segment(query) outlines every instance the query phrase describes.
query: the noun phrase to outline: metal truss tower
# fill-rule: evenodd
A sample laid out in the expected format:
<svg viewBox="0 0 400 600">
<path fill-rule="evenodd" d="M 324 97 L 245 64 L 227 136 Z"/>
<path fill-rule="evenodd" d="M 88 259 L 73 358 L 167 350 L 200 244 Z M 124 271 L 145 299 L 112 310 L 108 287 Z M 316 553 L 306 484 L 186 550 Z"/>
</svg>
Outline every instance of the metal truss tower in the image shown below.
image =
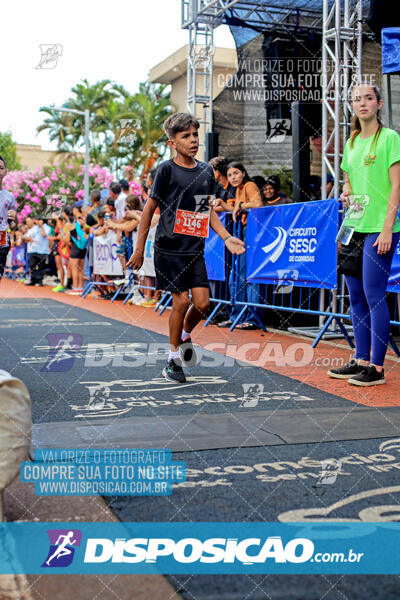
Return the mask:
<svg viewBox="0 0 400 600">
<path fill-rule="evenodd" d="M 201 0 L 182 0 L 182 27 L 189 30 L 189 43 L 187 77 L 187 103 L 188 111 L 197 116 L 204 132 L 203 145 L 203 159 L 205 159 L 205 145 L 207 134 L 212 130 L 213 98 L 213 70 L 214 42 L 214 28 L 221 24 L 222 20 L 216 17 L 216 7 L 205 7 L 208 3 Z"/>
<path fill-rule="evenodd" d="M 295 30 L 299 27 L 320 30 L 321 26 L 321 11 L 310 8 L 303 8 L 298 11 L 293 0 L 282 2 L 274 0 L 182 0 L 182 28 L 189 30 L 189 48 L 187 78 L 187 98 L 188 110 L 199 118 L 205 135 L 212 130 L 213 106 L 213 85 L 214 29 L 222 24 L 224 15 L 229 11 L 229 16 L 265 31 L 273 29 L 276 33 Z"/>
<path fill-rule="evenodd" d="M 326 180 L 329 172 L 334 178 L 334 187 L 330 195 L 336 199 L 339 195 L 340 171 L 340 162 L 345 143 L 349 136 L 350 124 L 352 111 L 350 103 L 351 91 L 357 81 L 361 81 L 362 31 L 362 0 L 335 0 L 329 10 L 328 0 L 323 0 L 323 35 L 322 58 L 323 71 L 322 76 L 323 84 L 322 94 L 323 98 L 322 115 L 322 189 L 326 189 Z"/>
</svg>

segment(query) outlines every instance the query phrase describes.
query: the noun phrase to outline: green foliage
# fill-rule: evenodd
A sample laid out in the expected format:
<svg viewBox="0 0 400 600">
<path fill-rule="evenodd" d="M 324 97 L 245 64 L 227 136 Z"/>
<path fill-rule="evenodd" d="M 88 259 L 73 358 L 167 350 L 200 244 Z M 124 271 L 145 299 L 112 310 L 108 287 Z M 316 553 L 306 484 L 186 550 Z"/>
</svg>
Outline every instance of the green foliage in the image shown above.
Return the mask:
<svg viewBox="0 0 400 600">
<path fill-rule="evenodd" d="M 92 85 L 85 79 L 72 88 L 70 98 L 63 104 L 69 108 L 81 111 L 90 110 L 90 160 L 96 164 L 106 166 L 115 171 L 122 171 L 123 167 L 132 166 L 139 169 L 143 168 L 148 158 L 152 155 L 156 161 L 164 154 L 166 139 L 161 125 L 172 111 L 169 92 L 166 92 L 166 85 L 155 85 L 147 82 L 140 84 L 138 93 L 132 95 L 122 86 L 106 79 Z M 59 153 L 73 154 L 78 149 L 84 152 L 84 115 L 56 111 L 49 107 L 40 110 L 48 115 L 38 128 L 38 132 L 47 131 L 51 141 L 56 141 Z"/>
<path fill-rule="evenodd" d="M 10 132 L 6 132 L 4 133 L 0 132 L 0 155 L 3 156 L 6 161 L 8 170 L 21 169 L 21 165 L 18 158 L 16 148 L 16 142 L 12 141 L 12 136 Z"/>
</svg>

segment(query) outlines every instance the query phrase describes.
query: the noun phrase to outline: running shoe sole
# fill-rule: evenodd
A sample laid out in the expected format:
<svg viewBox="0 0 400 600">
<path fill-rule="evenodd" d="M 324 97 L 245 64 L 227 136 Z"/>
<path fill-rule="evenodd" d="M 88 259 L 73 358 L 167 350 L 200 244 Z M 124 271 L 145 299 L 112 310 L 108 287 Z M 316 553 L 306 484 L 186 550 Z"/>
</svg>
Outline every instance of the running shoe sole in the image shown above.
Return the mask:
<svg viewBox="0 0 400 600">
<path fill-rule="evenodd" d="M 374 381 L 368 382 L 364 382 L 356 380 L 350 379 L 347 381 L 352 385 L 360 386 L 364 387 L 368 387 L 381 384 L 385 384 L 386 380 L 385 379 L 381 379 Z"/>
<path fill-rule="evenodd" d="M 184 366 L 191 367 L 197 365 L 197 355 L 195 350 L 191 341 L 190 340 L 189 344 L 187 340 L 183 342 L 179 347 L 181 359 Z"/>
<path fill-rule="evenodd" d="M 328 371 L 327 373 L 330 377 L 340 379 L 349 379 L 355 376 L 357 374 L 348 374 L 342 375 L 344 374 L 338 374 L 331 371 Z"/>
</svg>

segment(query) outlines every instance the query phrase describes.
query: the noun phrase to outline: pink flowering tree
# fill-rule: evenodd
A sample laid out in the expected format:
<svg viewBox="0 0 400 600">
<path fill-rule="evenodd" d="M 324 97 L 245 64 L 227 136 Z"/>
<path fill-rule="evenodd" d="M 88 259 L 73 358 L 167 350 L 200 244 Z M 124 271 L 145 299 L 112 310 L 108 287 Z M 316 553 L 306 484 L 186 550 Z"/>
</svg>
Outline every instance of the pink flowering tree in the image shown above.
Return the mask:
<svg viewBox="0 0 400 600">
<path fill-rule="evenodd" d="M 12 171 L 8 173 L 3 182 L 3 187 L 12 193 L 17 201 L 20 220 L 26 218 L 29 214 L 36 215 L 42 214 L 50 215 L 55 210 L 67 204 L 72 204 L 84 197 L 83 183 L 84 171 L 84 166 L 79 163 L 68 162 L 44 167 L 38 167 L 33 171 Z M 90 164 L 89 169 L 89 183 L 90 189 L 106 189 L 113 180 L 113 176 L 106 167 Z"/>
</svg>

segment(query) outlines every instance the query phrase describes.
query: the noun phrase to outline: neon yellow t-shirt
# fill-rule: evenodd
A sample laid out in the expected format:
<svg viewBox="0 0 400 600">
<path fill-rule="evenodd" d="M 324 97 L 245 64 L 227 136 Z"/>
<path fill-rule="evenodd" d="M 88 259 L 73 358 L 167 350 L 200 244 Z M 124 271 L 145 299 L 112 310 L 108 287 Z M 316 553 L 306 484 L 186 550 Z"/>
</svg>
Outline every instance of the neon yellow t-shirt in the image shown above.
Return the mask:
<svg viewBox="0 0 400 600">
<path fill-rule="evenodd" d="M 353 148 L 350 147 L 350 139 L 346 144 L 341 164 L 341 168 L 348 173 L 354 198 L 347 210 L 345 224 L 359 232 L 366 233 L 381 233 L 386 216 L 391 185 L 388 170 L 393 164 L 400 161 L 400 137 L 396 131 L 388 128 L 382 128 L 377 142 L 373 144 L 373 136 L 367 139 L 362 139 L 359 135 L 355 138 Z M 400 232 L 400 220 L 396 218 L 393 228 L 393 232 Z"/>
</svg>

